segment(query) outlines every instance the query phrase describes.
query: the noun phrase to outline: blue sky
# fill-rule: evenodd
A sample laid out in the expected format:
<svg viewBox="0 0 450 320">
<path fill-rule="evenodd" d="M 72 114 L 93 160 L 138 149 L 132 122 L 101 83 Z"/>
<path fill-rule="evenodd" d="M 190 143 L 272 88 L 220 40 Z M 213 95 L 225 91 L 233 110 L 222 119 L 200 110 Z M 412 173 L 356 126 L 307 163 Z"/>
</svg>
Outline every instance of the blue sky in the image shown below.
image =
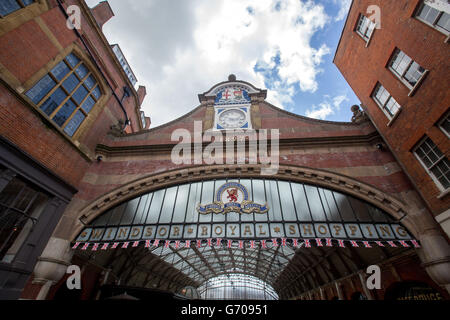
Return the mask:
<svg viewBox="0 0 450 320">
<path fill-rule="evenodd" d="M 115 16 L 103 26 L 103 30 L 111 45 L 118 42 L 138 79 L 138 85 L 146 86 L 148 94 L 141 108 L 151 117 L 153 127 L 175 119 L 190 111 L 199 104 L 197 95 L 206 91 L 215 84 L 225 80 L 232 72 L 240 80 L 248 81 L 258 87 L 268 89 L 267 101 L 288 111 L 320 119 L 335 121 L 350 121 L 351 115 L 350 106 L 360 102 L 332 62 L 351 0 L 170 0 L 108 0 Z M 87 0 L 88 5 L 95 6 L 99 0 Z"/>
</svg>

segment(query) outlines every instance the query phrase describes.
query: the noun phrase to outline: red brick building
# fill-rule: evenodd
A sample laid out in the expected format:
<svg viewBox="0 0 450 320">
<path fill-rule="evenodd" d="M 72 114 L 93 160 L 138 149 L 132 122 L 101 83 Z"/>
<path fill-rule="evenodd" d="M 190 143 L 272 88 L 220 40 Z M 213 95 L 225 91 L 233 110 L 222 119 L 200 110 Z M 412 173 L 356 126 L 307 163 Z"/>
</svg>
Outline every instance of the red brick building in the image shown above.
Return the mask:
<svg viewBox="0 0 450 320">
<path fill-rule="evenodd" d="M 140 106 L 145 96 L 145 87 L 141 86 L 136 90 L 102 32 L 101 27 L 114 14 L 106 1 L 91 10 L 81 1 L 38 0 L 34 1 L 2 1 L 0 24 L 0 131 L 1 139 L 0 168 L 2 179 L 1 187 L 4 196 L 2 204 L 3 216 L 0 273 L 1 283 L 0 297 L 19 297 L 22 289 L 67 204 L 79 189 L 81 180 L 88 168 L 97 162 L 95 148 L 111 130 L 130 133 L 149 127 L 149 119 L 141 115 Z M 71 29 L 66 26 L 68 7 L 76 4 L 80 9 L 81 29 Z M 35 224 L 32 232 L 28 231 L 30 222 Z M 45 214 L 39 213 L 43 205 Z M 16 210 L 16 215 L 11 215 L 11 210 Z M 24 219 L 25 215 L 36 219 Z"/>
<path fill-rule="evenodd" d="M 90 10 L 83 1 L 49 1 L 41 0 L 13 11 L 0 20 L 0 54 L 2 138 L 1 168 L 0 201 L 3 220 L 29 216 L 21 226 L 17 222 L 1 225 L 0 299 L 103 299 L 126 292 L 144 299 L 196 291 L 203 298 L 357 299 L 448 299 L 450 252 L 447 238 L 396 157 L 396 153 L 383 146 L 383 138 L 366 115 L 356 108 L 351 122 L 321 121 L 289 113 L 265 101 L 267 92 L 233 76 L 198 95 L 200 104 L 185 116 L 150 130 L 148 118 L 143 125 L 139 108 L 145 95 L 145 88 L 133 89 L 131 74 L 123 71 L 120 59 L 107 42 L 100 28 L 113 15 L 107 1 Z M 79 5 L 82 15 L 80 31 L 67 29 L 65 10 L 71 4 Z M 66 282 L 68 265 L 78 265 L 81 270 L 81 290 L 69 289 Z M 382 284 L 374 290 L 367 287 L 367 266 L 378 265 Z M 235 278 L 243 295 L 234 295 L 223 276 Z M 37 190 L 23 198 L 24 185 Z M 25 52 L 34 51 L 37 59 L 29 59 Z M 60 114 L 64 107 L 73 111 Z"/>
<path fill-rule="evenodd" d="M 334 62 L 361 101 L 363 108 L 425 202 L 429 210 L 448 235 L 450 235 L 450 164 L 449 117 L 450 95 L 449 86 L 450 80 L 448 52 L 450 5 L 445 1 L 368 1 L 353 1 L 335 56 Z"/>
</svg>

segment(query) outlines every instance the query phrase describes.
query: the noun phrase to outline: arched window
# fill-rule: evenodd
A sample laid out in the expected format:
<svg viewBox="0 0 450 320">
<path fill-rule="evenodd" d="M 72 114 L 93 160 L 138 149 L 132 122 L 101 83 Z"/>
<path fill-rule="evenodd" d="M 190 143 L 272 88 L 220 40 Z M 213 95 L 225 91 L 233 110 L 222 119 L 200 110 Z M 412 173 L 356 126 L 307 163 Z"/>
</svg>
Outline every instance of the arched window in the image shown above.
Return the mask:
<svg viewBox="0 0 450 320">
<path fill-rule="evenodd" d="M 96 79 L 85 65 L 75 54 L 71 53 L 61 61 L 47 74 L 43 77 L 32 87 L 26 92 L 26 96 L 59 127 L 69 136 L 72 137 L 93 107 L 97 102 L 102 94 Z"/>
</svg>

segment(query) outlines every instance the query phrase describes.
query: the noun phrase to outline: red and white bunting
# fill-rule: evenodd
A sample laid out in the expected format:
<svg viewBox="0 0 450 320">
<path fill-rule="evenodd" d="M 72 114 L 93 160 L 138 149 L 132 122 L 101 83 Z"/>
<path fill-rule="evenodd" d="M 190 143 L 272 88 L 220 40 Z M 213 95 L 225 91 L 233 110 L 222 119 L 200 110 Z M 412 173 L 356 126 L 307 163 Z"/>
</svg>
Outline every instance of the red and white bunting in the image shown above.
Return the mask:
<svg viewBox="0 0 450 320">
<path fill-rule="evenodd" d="M 261 247 L 265 249 L 266 247 L 267 249 L 266 241 L 267 240 L 261 240 Z"/>
<path fill-rule="evenodd" d="M 262 249 L 268 248 L 267 241 L 270 241 L 271 245 L 269 248 L 275 248 L 280 246 L 284 247 L 292 244 L 293 247 L 299 247 L 302 245 L 298 240 L 303 241 L 304 247 L 308 248 L 312 247 L 311 240 L 315 242 L 317 246 L 324 246 L 323 240 L 325 240 L 325 246 L 329 247 L 333 247 L 333 240 L 337 240 L 338 246 L 344 248 L 345 246 L 345 241 L 349 241 L 353 247 L 359 247 L 363 245 L 366 248 L 372 248 L 373 243 L 374 243 L 381 247 L 385 247 L 386 243 L 391 247 L 398 247 L 397 241 L 402 247 L 411 247 L 420 248 L 420 245 L 417 240 L 403 240 L 375 241 L 353 240 L 325 238 L 303 239 L 273 238 L 269 240 L 265 239 L 261 240 L 235 240 L 233 241 L 238 241 L 238 246 L 241 250 L 248 243 L 249 247 L 253 249 L 257 247 L 257 243 L 260 243 Z M 121 248 L 128 248 L 130 242 L 125 242 L 121 243 L 117 242 L 111 243 L 102 243 L 76 242 L 72 247 L 73 250 L 81 247 L 81 250 L 86 250 L 92 244 L 91 251 L 97 251 L 100 246 L 101 251 L 109 248 L 114 249 L 121 245 Z M 220 247 L 222 246 L 222 241 L 226 241 L 228 248 L 232 248 L 233 240 L 228 240 L 221 238 L 207 238 L 207 246 L 211 247 L 215 246 Z M 177 249 L 182 246 L 182 241 L 178 240 L 164 240 L 164 247 L 167 248 L 172 244 Z M 145 248 L 158 247 L 161 242 L 159 239 L 155 239 L 152 244 L 151 240 L 145 240 Z M 189 248 L 192 242 L 191 240 L 184 240 L 184 248 Z M 202 248 L 202 239 L 195 240 L 198 248 Z M 137 247 L 141 241 L 132 242 L 132 247 Z"/>
<path fill-rule="evenodd" d="M 80 244 L 80 242 L 76 242 L 72 248 L 72 249 L 76 249 Z"/>
<path fill-rule="evenodd" d="M 420 246 L 416 240 L 411 240 L 411 241 L 415 248 L 420 248 Z"/>
<path fill-rule="evenodd" d="M 272 247 L 278 247 L 278 242 L 276 238 L 274 238 L 270 241 L 272 241 Z"/>
<path fill-rule="evenodd" d="M 387 241 L 388 244 L 392 247 L 397 247 L 397 245 L 392 241 Z"/>
<path fill-rule="evenodd" d="M 323 245 L 320 238 L 317 238 L 315 239 L 317 246 L 322 247 Z"/>
<path fill-rule="evenodd" d="M 362 241 L 365 247 L 368 248 L 372 248 L 368 241 Z"/>
<path fill-rule="evenodd" d="M 407 241 L 401 240 L 398 242 L 404 247 L 411 247 L 405 242 Z"/>
</svg>

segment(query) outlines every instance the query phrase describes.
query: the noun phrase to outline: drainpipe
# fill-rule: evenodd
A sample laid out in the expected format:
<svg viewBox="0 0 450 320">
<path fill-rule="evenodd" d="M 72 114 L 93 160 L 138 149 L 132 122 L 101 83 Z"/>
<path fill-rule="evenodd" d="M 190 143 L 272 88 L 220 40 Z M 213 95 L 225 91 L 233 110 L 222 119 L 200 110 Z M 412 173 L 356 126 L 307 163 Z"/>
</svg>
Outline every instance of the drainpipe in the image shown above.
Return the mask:
<svg viewBox="0 0 450 320">
<path fill-rule="evenodd" d="M 77 36 L 82 43 L 85 48 L 88 52 L 92 59 L 96 67 L 100 73 L 111 90 L 113 95 L 119 104 L 123 112 L 125 117 L 124 126 L 122 129 L 122 132 L 130 122 L 126 111 L 122 103 L 126 95 L 128 97 L 130 96 L 130 92 L 128 87 L 124 87 L 124 94 L 122 98 L 123 99 L 119 99 L 111 85 L 98 64 L 94 56 L 84 40 L 81 36 L 81 35 L 76 28 L 72 28 Z M 67 19 L 69 19 L 69 16 L 66 11 L 62 4 L 61 0 L 56 0 L 58 4 L 58 6 L 66 18 Z"/>
</svg>

